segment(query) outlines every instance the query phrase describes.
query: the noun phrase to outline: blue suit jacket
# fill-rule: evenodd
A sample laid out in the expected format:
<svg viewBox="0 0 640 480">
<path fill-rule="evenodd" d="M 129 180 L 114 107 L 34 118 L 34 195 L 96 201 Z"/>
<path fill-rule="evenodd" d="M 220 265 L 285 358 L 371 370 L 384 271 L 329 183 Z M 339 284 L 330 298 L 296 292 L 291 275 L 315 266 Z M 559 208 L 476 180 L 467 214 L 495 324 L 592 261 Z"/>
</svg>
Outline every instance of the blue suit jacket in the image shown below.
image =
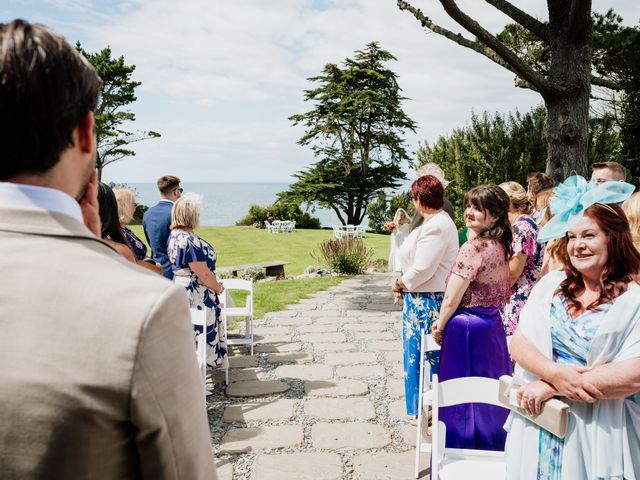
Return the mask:
<svg viewBox="0 0 640 480">
<path fill-rule="evenodd" d="M 167 252 L 167 243 L 170 231 L 172 202 L 166 201 L 161 201 L 146 211 L 143 217 L 143 227 L 146 238 L 152 250 L 152 258 L 162 265 L 164 276 L 172 280 L 173 276 Z"/>
</svg>

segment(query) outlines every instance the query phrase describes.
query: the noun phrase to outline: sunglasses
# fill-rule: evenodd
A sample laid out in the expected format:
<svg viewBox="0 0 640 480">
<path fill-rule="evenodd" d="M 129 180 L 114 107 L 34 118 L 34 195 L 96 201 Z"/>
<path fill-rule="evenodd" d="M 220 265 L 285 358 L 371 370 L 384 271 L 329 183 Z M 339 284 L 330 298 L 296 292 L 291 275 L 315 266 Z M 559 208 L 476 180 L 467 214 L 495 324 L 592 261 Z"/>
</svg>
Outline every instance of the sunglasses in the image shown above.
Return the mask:
<svg viewBox="0 0 640 480">
<path fill-rule="evenodd" d="M 182 187 L 179 187 L 173 190 L 175 191 L 175 190 L 179 191 L 180 195 L 181 194 L 185 191 L 184 190 Z"/>
</svg>

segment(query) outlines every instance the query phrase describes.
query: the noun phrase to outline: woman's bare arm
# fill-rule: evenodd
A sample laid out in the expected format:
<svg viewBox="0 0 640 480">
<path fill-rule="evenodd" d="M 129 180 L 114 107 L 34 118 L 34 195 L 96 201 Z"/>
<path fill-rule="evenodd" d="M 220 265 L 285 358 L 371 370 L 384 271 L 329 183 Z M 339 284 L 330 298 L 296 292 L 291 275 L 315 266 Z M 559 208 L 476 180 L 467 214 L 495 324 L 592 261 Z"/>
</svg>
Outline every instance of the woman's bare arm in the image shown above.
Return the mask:
<svg viewBox="0 0 640 480">
<path fill-rule="evenodd" d="M 590 370 L 583 373 L 584 378 L 591 383 L 603 393 L 603 398 L 623 398 L 636 393 L 640 391 L 640 359 L 635 358 L 619 362 L 614 362 L 598 366 Z"/>
<path fill-rule="evenodd" d="M 209 269 L 205 261 L 200 261 L 196 262 L 191 262 L 188 264 L 190 269 L 195 273 L 201 283 L 206 287 L 212 290 L 218 294 L 222 293 L 223 289 L 222 283 L 218 282 L 217 277 Z"/>
<path fill-rule="evenodd" d="M 519 252 L 512 257 L 509 261 L 509 266 L 511 282 L 512 287 L 520 277 L 523 271 L 526 264 L 527 259 L 527 255 L 523 252 Z"/>
</svg>

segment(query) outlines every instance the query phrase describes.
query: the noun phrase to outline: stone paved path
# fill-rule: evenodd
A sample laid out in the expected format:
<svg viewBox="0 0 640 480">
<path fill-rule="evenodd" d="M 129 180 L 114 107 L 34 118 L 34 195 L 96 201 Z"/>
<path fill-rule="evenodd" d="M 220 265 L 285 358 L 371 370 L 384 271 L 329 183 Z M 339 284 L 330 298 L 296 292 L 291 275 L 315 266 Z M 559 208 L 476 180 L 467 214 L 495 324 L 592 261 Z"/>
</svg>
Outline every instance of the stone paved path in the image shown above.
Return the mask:
<svg viewBox="0 0 640 480">
<path fill-rule="evenodd" d="M 230 385 L 224 390 L 223 375 L 216 371 L 214 394 L 208 398 L 209 419 L 220 479 L 290 480 L 413 479 L 415 427 L 411 427 L 405 414 L 402 363 L 401 324 L 401 306 L 394 304 L 390 292 L 392 277 L 387 273 L 350 278 L 337 286 L 287 307 L 286 311 L 272 313 L 254 323 L 257 342 L 253 358 L 243 350 L 233 351 L 230 360 Z"/>
</svg>

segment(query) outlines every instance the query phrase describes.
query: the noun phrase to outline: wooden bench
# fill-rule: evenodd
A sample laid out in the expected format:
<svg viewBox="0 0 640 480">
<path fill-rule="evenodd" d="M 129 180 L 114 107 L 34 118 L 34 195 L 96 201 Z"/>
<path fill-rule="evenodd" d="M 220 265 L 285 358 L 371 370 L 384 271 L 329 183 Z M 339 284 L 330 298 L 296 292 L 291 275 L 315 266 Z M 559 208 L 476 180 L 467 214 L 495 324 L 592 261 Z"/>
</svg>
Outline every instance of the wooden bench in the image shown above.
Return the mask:
<svg viewBox="0 0 640 480">
<path fill-rule="evenodd" d="M 238 277 L 238 272 L 243 271 L 250 267 L 255 266 L 265 268 L 266 276 L 273 277 L 284 277 L 284 267 L 288 262 L 277 260 L 276 261 L 260 262 L 248 264 L 236 265 L 216 268 L 219 272 L 230 272 L 233 277 Z"/>
</svg>

